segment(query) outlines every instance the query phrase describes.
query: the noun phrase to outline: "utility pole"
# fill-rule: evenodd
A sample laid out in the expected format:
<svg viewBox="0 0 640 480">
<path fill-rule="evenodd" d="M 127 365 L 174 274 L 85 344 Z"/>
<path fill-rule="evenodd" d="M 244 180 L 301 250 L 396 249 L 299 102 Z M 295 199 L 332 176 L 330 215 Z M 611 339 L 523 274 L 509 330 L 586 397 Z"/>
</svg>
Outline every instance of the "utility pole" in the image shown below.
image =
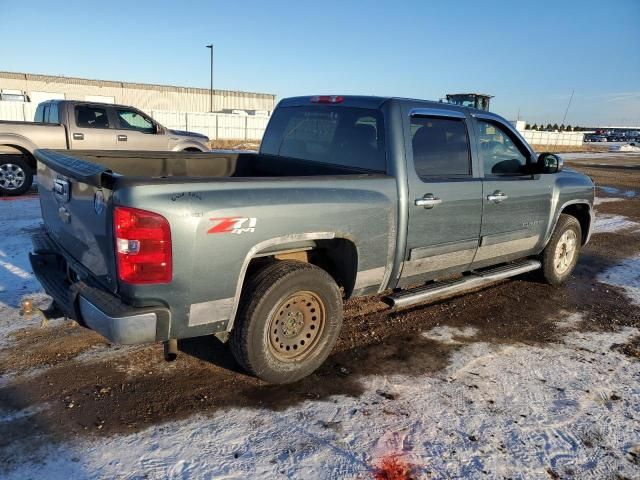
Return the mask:
<svg viewBox="0 0 640 480">
<path fill-rule="evenodd" d="M 210 49 L 210 112 L 213 112 L 213 44 L 209 44 L 211 45 L 206 45 L 206 48 Z"/>
</svg>

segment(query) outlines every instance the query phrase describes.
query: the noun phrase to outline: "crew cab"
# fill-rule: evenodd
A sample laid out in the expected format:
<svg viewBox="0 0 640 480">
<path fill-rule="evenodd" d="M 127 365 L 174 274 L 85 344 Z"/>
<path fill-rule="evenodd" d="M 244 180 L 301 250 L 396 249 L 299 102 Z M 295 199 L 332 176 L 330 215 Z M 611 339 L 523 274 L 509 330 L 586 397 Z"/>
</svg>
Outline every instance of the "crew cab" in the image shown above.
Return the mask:
<svg viewBox="0 0 640 480">
<path fill-rule="evenodd" d="M 400 308 L 441 299 L 536 269 L 549 284 L 558 285 L 568 279 L 592 230 L 594 185 L 588 176 L 564 168 L 560 156 L 548 153 L 536 155 L 519 133 L 499 115 L 471 108 L 419 100 L 357 96 L 314 96 L 283 99 L 276 107 L 258 152 L 163 153 L 155 152 L 76 152 L 36 151 L 44 229 L 33 237 L 32 269 L 61 312 L 117 343 L 165 342 L 167 354 L 175 354 L 176 339 L 214 334 L 230 343 L 235 358 L 249 372 L 271 383 L 289 383 L 313 372 L 330 354 L 342 326 L 344 299 L 381 293 L 391 308 Z"/>
<path fill-rule="evenodd" d="M 172 130 L 166 128 L 136 108 L 122 105 L 60 100 L 51 100 L 38 104 L 33 122 L 9 121 L 0 121 L 0 195 L 19 195 L 27 191 L 31 187 L 36 166 L 34 151 L 39 148 L 58 149 L 141 150 L 166 151 L 205 151 L 209 149 L 207 136 L 196 133 Z"/>
</svg>

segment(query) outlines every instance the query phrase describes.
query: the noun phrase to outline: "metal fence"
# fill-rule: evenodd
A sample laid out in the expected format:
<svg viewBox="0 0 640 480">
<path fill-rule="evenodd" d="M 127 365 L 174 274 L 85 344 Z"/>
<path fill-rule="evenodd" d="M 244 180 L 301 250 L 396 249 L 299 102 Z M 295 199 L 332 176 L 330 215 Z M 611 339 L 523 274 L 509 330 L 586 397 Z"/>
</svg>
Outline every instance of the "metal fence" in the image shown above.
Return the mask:
<svg viewBox="0 0 640 480">
<path fill-rule="evenodd" d="M 154 110 L 145 112 L 168 129 L 185 130 L 192 131 L 206 135 L 212 140 L 220 139 L 239 140 L 261 140 L 270 117 L 263 115 L 249 115 L 217 113 L 182 112 Z M 25 102 L 0 101 L 0 120 L 33 121 L 37 104 L 30 102 Z"/>
<path fill-rule="evenodd" d="M 520 130 L 520 132 L 527 142 L 534 145 L 556 146 L 580 146 L 583 144 L 584 134 L 579 132 L 553 132 L 530 130 Z"/>
</svg>

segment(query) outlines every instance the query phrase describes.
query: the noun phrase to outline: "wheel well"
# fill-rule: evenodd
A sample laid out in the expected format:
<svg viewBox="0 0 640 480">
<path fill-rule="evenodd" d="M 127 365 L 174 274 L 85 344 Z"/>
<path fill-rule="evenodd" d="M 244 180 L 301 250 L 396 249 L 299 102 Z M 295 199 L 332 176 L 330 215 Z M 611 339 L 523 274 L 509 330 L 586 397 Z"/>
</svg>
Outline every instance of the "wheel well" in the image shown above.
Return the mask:
<svg viewBox="0 0 640 480">
<path fill-rule="evenodd" d="M 354 289 L 357 272 L 358 259 L 356 246 L 348 239 L 332 239 L 330 240 L 317 240 L 314 247 L 297 249 L 287 249 L 285 244 L 280 253 L 276 252 L 272 255 L 256 257 L 250 261 L 243 283 L 246 284 L 247 279 L 257 271 L 268 263 L 285 260 L 295 260 L 313 264 L 323 269 L 329 273 L 343 290 L 346 298 L 350 297 Z"/>
<path fill-rule="evenodd" d="M 189 147 L 182 150 L 184 152 L 202 152 L 202 150 L 195 147 Z"/>
<path fill-rule="evenodd" d="M 10 148 L 15 150 L 15 153 L 7 152 L 0 152 L 1 155 L 21 155 L 25 160 L 30 167 L 35 171 L 37 168 L 37 163 L 35 157 L 28 150 L 23 147 L 17 145 L 9 144 L 4 144 L 0 147 Z"/>
<path fill-rule="evenodd" d="M 586 242 L 589 229 L 590 228 L 591 218 L 589 207 L 588 205 L 583 203 L 573 204 L 566 206 L 560 213 L 570 215 L 576 218 L 580 224 L 582 233 L 582 244 L 584 245 Z"/>
</svg>

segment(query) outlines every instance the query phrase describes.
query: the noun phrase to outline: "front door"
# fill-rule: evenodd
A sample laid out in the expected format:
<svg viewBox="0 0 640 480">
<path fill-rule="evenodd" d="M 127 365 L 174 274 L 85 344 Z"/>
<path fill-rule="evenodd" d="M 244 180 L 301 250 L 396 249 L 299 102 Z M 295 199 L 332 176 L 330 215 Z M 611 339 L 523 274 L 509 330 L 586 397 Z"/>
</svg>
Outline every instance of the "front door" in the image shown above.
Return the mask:
<svg viewBox="0 0 640 480">
<path fill-rule="evenodd" d="M 85 105 L 79 104 L 74 107 L 73 116 L 74 116 L 73 123 L 69 121 L 69 125 L 76 125 L 71 129 L 70 136 L 71 148 L 75 150 L 81 149 L 88 150 L 112 150 L 116 147 L 115 136 L 115 129 L 112 121 L 109 117 L 107 108 L 103 106 Z"/>
<path fill-rule="evenodd" d="M 123 107 L 115 107 L 115 114 L 117 125 L 116 148 L 120 150 L 137 150 L 164 151 L 168 150 L 168 135 L 164 135 L 163 132 L 158 130 L 154 121 L 137 110 Z"/>
<path fill-rule="evenodd" d="M 552 175 L 533 174 L 534 155 L 509 126 L 489 117 L 478 116 L 474 120 L 477 137 L 477 146 L 484 174 L 483 185 L 483 201 L 484 205 L 480 245 L 472 266 L 476 268 L 536 253 L 542 243 L 551 206 Z"/>
<path fill-rule="evenodd" d="M 465 271 L 472 262 L 478 246 L 482 213 L 482 181 L 474 172 L 466 117 L 461 111 L 444 109 L 418 109 L 412 111 L 406 133 L 407 167 L 409 198 L 409 218 L 406 253 L 401 276 L 400 286 L 432 279 L 451 273 Z"/>
</svg>

